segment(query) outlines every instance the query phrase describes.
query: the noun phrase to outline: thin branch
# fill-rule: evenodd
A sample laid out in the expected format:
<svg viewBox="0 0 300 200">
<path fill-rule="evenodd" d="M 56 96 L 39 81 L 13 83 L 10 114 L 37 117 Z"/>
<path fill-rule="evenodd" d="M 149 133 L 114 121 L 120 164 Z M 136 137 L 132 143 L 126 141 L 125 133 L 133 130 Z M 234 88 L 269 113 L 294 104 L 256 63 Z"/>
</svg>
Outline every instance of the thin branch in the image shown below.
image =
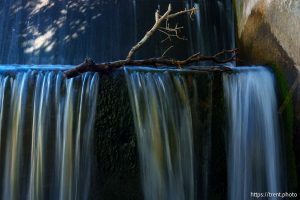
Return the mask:
<svg viewBox="0 0 300 200">
<path fill-rule="evenodd" d="M 170 27 L 168 23 L 166 26 L 167 27 L 161 27 L 157 30 L 159 31 L 167 36 L 162 42 L 166 41 L 168 38 L 171 42 L 171 38 L 174 37 L 180 40 L 186 40 L 186 38 L 179 36 L 179 31 L 185 27 L 178 27 L 177 25 L 173 28 Z"/>
<path fill-rule="evenodd" d="M 75 77 L 83 73 L 88 72 L 108 72 L 124 66 L 150 66 L 154 67 L 163 66 L 168 66 L 180 68 L 189 65 L 197 63 L 203 61 L 212 61 L 219 64 L 226 63 L 237 60 L 237 49 L 229 50 L 224 50 L 212 56 L 207 56 L 197 53 L 191 56 L 184 60 L 167 59 L 162 57 L 158 58 L 152 58 L 141 60 L 132 60 L 132 57 L 137 50 L 158 30 L 168 36 L 166 39 L 171 39 L 171 37 L 175 37 L 179 39 L 184 39 L 186 38 L 180 37 L 178 33 L 183 27 L 178 27 L 177 25 L 173 28 L 169 26 L 168 20 L 183 14 L 188 13 L 192 15 L 196 12 L 196 8 L 188 9 L 171 14 L 171 4 L 169 4 L 168 9 L 161 17 L 159 13 L 158 9 L 155 14 L 155 23 L 153 26 L 137 44 L 130 50 L 126 59 L 107 63 L 103 63 L 97 64 L 91 59 L 86 59 L 83 63 L 72 69 L 65 71 L 64 73 L 67 78 Z M 198 70 L 219 71 L 231 71 L 231 68 L 225 67 L 202 67 Z M 166 21 L 166 27 L 160 27 L 163 21 Z M 164 52 L 163 56 L 170 50 L 173 46 L 171 46 Z M 220 56 L 228 55 L 232 55 L 230 57 L 225 59 Z"/>
<path fill-rule="evenodd" d="M 173 48 L 175 46 L 171 46 L 165 50 L 161 57 L 163 58 L 169 50 Z"/>
<path fill-rule="evenodd" d="M 190 13 L 190 18 L 194 13 L 195 15 L 195 13 L 197 10 L 198 9 L 194 7 L 190 9 L 186 9 L 182 11 L 177 12 L 173 14 L 168 15 L 167 18 L 168 19 L 174 18 L 180 15 L 188 13 L 189 15 Z"/>
<path fill-rule="evenodd" d="M 161 16 L 159 15 L 159 11 L 157 10 L 155 14 L 155 23 L 153 26 L 144 36 L 136 45 L 132 47 L 127 56 L 126 60 L 131 60 L 135 52 L 153 35 L 157 30 L 158 29 L 162 32 L 167 35 L 167 38 L 163 40 L 171 39 L 171 37 L 175 37 L 181 40 L 186 40 L 185 38 L 178 35 L 178 31 L 184 27 L 179 27 L 171 28 L 168 23 L 169 18 L 170 19 L 186 13 L 190 14 L 190 17 L 195 13 L 197 9 L 196 8 L 188 9 L 171 14 L 172 9 L 171 8 L 171 4 L 169 4 L 167 11 Z M 166 21 L 166 27 L 164 28 L 160 27 L 163 21 Z M 162 29 L 166 29 L 163 32 Z"/>
<path fill-rule="evenodd" d="M 214 57 L 217 57 L 225 53 L 229 53 L 228 54 L 232 53 L 237 54 L 238 52 L 238 48 L 234 48 L 236 49 L 226 50 L 224 50 L 215 54 Z"/>
<path fill-rule="evenodd" d="M 163 16 L 159 18 L 157 17 L 156 16 L 156 21 L 154 25 L 145 35 L 136 45 L 132 47 L 132 48 L 129 52 L 127 57 L 126 60 L 131 60 L 134 53 L 150 38 L 155 32 L 159 27 L 161 23 L 165 20 L 170 13 L 171 11 L 171 4 L 169 4 L 168 9 Z M 155 12 L 158 13 L 158 12 L 159 11 Z"/>
<path fill-rule="evenodd" d="M 186 38 L 182 37 L 179 36 L 177 32 L 178 31 L 173 31 L 176 33 L 172 34 L 174 33 L 169 33 L 163 30 L 159 29 L 157 30 L 166 35 L 166 38 L 161 41 L 161 43 L 165 42 L 167 40 L 173 41 L 172 40 L 171 38 L 174 37 L 180 40 L 188 40 Z"/>
</svg>

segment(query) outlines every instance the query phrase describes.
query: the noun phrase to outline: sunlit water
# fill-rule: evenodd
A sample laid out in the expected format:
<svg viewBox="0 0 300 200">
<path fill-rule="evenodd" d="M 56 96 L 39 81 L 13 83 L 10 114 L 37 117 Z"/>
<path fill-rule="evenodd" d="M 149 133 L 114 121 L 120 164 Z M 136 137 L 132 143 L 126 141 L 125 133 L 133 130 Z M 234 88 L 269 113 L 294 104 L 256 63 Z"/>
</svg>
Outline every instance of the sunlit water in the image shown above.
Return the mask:
<svg viewBox="0 0 300 200">
<path fill-rule="evenodd" d="M 250 68 L 237 68 L 233 74 L 224 74 L 223 79 L 226 100 L 227 102 L 229 127 L 228 150 L 228 196 L 229 200 L 250 199 L 251 192 L 283 192 L 283 188 L 285 184 L 285 180 L 282 173 L 283 165 L 284 161 L 281 155 L 282 151 L 280 143 L 276 96 L 275 89 L 275 83 L 273 75 L 270 71 L 262 67 L 254 67 Z M 274 197 L 268 199 L 278 199 Z"/>
<path fill-rule="evenodd" d="M 187 81 L 181 76 L 161 71 L 161 72 L 133 71 L 127 69 L 126 74 L 128 86 L 130 94 L 138 140 L 138 145 L 144 192 L 144 198 L 147 200 L 155 200 L 159 199 L 170 200 L 190 200 L 194 199 L 194 173 L 192 115 L 188 95 Z"/>
<path fill-rule="evenodd" d="M 65 200 L 70 199 L 88 199 L 90 182 L 91 152 L 91 145 L 99 78 L 97 74 L 88 73 L 74 79 L 65 80 L 60 67 L 45 68 L 36 72 L 37 67 L 19 66 L 1 66 L 0 79 L 0 179 L 0 189 L 1 199 L 8 200 L 26 199 L 30 200 L 57 199 Z"/>
</svg>

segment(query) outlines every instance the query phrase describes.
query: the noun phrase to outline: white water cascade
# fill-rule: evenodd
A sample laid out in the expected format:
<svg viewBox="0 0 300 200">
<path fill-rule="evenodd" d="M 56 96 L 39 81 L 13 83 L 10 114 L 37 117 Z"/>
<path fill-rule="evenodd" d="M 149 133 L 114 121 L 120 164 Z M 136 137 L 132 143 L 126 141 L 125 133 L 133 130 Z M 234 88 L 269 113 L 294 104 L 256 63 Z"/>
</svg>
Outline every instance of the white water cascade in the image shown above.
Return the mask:
<svg viewBox="0 0 300 200">
<path fill-rule="evenodd" d="M 285 182 L 283 177 L 282 170 L 284 161 L 281 155 L 282 151 L 280 141 L 278 120 L 275 83 L 273 75 L 268 69 L 261 67 L 241 67 L 235 69 L 235 72 L 231 74 L 224 74 L 223 79 L 226 101 L 227 101 L 229 128 L 228 149 L 228 200 L 251 199 L 251 193 L 278 192 L 283 192 Z M 276 196 L 268 199 L 277 199 Z"/>
<path fill-rule="evenodd" d="M 158 199 L 167 200 L 190 200 L 194 199 L 194 173 L 192 115 L 187 90 L 186 80 L 181 75 L 171 75 L 171 73 L 163 72 L 132 71 L 127 69 L 126 74 L 132 105 L 137 135 L 144 192 L 144 198 L 147 200 L 154 200 Z"/>
<path fill-rule="evenodd" d="M 30 200 L 59 199 L 63 200 L 74 199 L 89 199 L 90 169 L 92 163 L 91 152 L 91 144 L 95 114 L 96 100 L 98 88 L 98 75 L 88 73 L 74 79 L 66 80 L 60 70 L 53 67 L 44 67 L 36 71 L 34 67 L 22 66 L 1 66 L 0 81 L 0 160 L 1 166 L 0 170 L 1 184 L 0 191 L 1 199 L 9 200 L 26 199 Z"/>
</svg>

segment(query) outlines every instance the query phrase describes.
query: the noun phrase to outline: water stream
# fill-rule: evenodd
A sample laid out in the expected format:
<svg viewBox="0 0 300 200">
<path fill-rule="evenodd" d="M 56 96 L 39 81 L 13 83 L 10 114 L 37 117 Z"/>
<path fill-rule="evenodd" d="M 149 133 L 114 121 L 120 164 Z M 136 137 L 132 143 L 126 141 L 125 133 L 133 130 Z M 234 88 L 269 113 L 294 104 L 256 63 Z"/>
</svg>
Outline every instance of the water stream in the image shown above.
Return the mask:
<svg viewBox="0 0 300 200">
<path fill-rule="evenodd" d="M 0 199 L 6 200 L 25 199 L 31 200 L 54 199 L 89 199 L 91 169 L 92 161 L 91 146 L 95 117 L 99 75 L 95 73 L 88 73 L 74 79 L 66 80 L 61 71 L 67 67 L 49 66 L 35 67 L 22 64 L 77 64 L 82 62 L 85 57 L 92 57 L 98 62 L 107 62 L 124 58 L 131 47 L 152 27 L 154 20 L 153 14 L 157 8 L 165 10 L 169 2 L 165 0 L 86 0 L 40 1 L 0 0 L 0 64 L 21 64 L 0 66 Z M 230 200 L 248 200 L 251 192 L 282 192 L 286 186 L 282 151 L 277 110 L 275 83 L 272 73 L 263 67 L 236 68 L 234 73 L 224 74 L 223 79 L 226 113 L 222 113 L 221 103 L 215 106 L 213 81 L 217 76 L 206 74 L 197 79 L 192 77 L 187 78 L 176 70 L 125 70 L 135 125 L 144 196 L 145 200 L 187 200 L 200 199 L 209 200 L 215 191 L 222 193 Z M 187 15 L 177 20 L 178 24 L 185 27 L 182 33 L 189 40 L 170 43 L 162 43 L 163 37 L 157 33 L 137 54 L 135 58 L 159 57 L 171 45 L 176 46 L 166 56 L 179 59 L 188 57 L 193 53 L 200 52 L 209 55 L 225 49 L 235 48 L 234 21 L 231 0 L 186 0 L 172 2 L 174 12 L 195 6 L 198 9 L 192 21 Z M 214 131 L 220 124 L 214 124 L 215 115 L 224 115 L 229 126 L 220 128 L 219 132 Z M 222 187 L 221 179 L 227 179 L 227 192 L 215 187 Z M 227 164 L 219 153 L 218 148 L 227 153 Z M 220 145 L 219 141 L 224 140 L 228 143 L 226 149 Z M 221 134 L 228 127 L 228 134 L 225 140 Z M 110 159 L 114 154 L 104 157 Z M 114 118 L 107 115 L 107 120 Z M 220 113 L 216 107 L 220 105 Z M 109 103 L 116 101 L 109 99 Z"/>
<path fill-rule="evenodd" d="M 194 129 L 193 121 L 198 121 L 192 113 L 197 112 L 193 110 L 189 95 L 197 86 L 188 85 L 189 79 L 185 79 L 181 73 L 175 73 L 170 70 L 152 71 L 135 69 L 131 70 L 127 69 L 126 74 L 131 100 L 138 141 L 142 178 L 144 189 L 144 196 L 146 200 L 163 199 L 197 199 L 202 198 L 211 199 L 213 194 L 207 192 L 213 191 L 214 185 L 206 186 L 214 179 L 213 174 L 223 168 L 219 165 L 215 166 L 211 159 L 219 160 L 208 155 L 220 147 L 209 145 L 210 137 L 214 137 L 208 129 L 199 131 Z M 284 170 L 285 162 L 279 128 L 275 83 L 272 72 L 263 67 L 238 67 L 231 73 L 222 74 L 226 108 L 226 113 L 222 113 L 227 117 L 228 127 L 228 133 L 226 137 L 227 145 L 227 169 L 222 172 L 227 175 L 228 200 L 251 199 L 251 193 L 278 192 L 284 191 L 286 187 L 286 180 Z M 194 136 L 204 139 L 203 147 L 200 151 L 201 156 L 195 154 L 195 147 L 199 146 Z M 200 179 L 196 179 L 196 174 L 204 170 L 206 171 Z M 195 162 L 202 163 L 195 168 Z M 211 126 L 219 126 L 212 121 Z M 217 137 L 222 137 L 220 130 Z M 199 109 L 205 109 L 203 104 Z M 204 194 L 197 194 L 200 190 Z M 202 88 L 210 86 L 205 84 Z M 215 171 L 210 167 L 219 169 Z M 201 115 L 207 117 L 211 115 Z"/>
<path fill-rule="evenodd" d="M 127 80 L 131 99 L 137 134 L 144 192 L 144 196 L 146 200 L 154 200 L 158 199 L 173 200 L 194 199 L 194 160 L 192 116 L 190 104 L 187 89 L 188 91 L 186 80 L 180 75 L 176 76 L 165 72 L 138 72 L 127 70 Z"/>
<path fill-rule="evenodd" d="M 92 163 L 91 146 L 98 84 L 98 75 L 88 73 L 76 79 L 66 80 L 61 72 L 54 67 L 49 71 L 46 67 L 37 71 L 31 69 L 35 67 L 19 66 L 1 66 L 0 83 L 0 108 L 0 160 L 1 164 L 0 173 L 1 185 L 0 189 L 1 199 L 9 200 L 22 199 L 34 200 L 49 199 L 89 199 L 90 169 Z"/>
<path fill-rule="evenodd" d="M 159 8 L 163 13 L 171 1 L 174 12 L 195 6 L 199 9 L 192 20 L 187 16 L 182 16 L 171 22 L 184 27 L 180 35 L 189 40 L 177 40 L 161 42 L 166 37 L 162 34 L 155 34 L 151 40 L 137 53 L 136 58 L 158 57 L 162 55 L 168 47 L 175 46 L 166 56 L 177 58 L 185 58 L 197 52 L 209 55 L 213 54 L 224 49 L 234 48 L 234 21 L 231 0 L 175 0 L 170 1 L 166 0 L 66 0 L 59 1 L 55 0 L 33 0 L 29 1 L 13 0 L 0 0 L 0 64 L 79 64 L 88 56 L 99 62 L 104 62 L 123 59 L 131 48 L 153 25 L 155 11 Z"/>
<path fill-rule="evenodd" d="M 235 69 L 236 72 L 232 74 L 224 74 L 223 80 L 228 111 L 229 132 L 228 139 L 228 198 L 229 200 L 246 199 L 250 199 L 251 192 L 257 192 L 261 193 L 268 192 L 280 192 L 284 191 L 286 181 L 283 176 L 283 172 L 284 160 L 282 155 L 283 151 L 281 147 L 277 107 L 275 84 L 273 75 L 268 69 L 261 67 L 243 67 Z M 277 199 L 276 197 L 268 199 Z"/>
</svg>

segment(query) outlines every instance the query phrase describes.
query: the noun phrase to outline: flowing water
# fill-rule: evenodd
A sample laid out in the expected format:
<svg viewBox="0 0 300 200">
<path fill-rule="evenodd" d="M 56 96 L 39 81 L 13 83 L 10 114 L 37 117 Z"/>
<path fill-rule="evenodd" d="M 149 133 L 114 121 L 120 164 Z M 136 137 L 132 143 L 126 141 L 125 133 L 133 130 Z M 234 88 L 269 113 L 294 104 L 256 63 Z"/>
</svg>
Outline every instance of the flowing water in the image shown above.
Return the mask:
<svg viewBox="0 0 300 200">
<path fill-rule="evenodd" d="M 198 42 L 197 50 L 206 55 L 212 55 L 224 49 L 233 49 L 236 47 L 235 43 L 234 16 L 234 12 L 232 8 L 232 0 L 201 0 L 197 1 L 195 0 L 194 4 L 198 10 L 200 11 L 196 13 L 196 24 L 197 22 L 196 31 L 199 36 L 193 40 Z M 214 62 L 209 64 L 215 64 Z"/>
<path fill-rule="evenodd" d="M 48 67 L 8 66 L 0 66 L 0 199 L 89 199 L 91 155 L 90 150 L 99 78 L 97 74 L 87 74 L 75 79 L 65 80 L 61 72 L 62 68 L 52 66 Z M 145 199 L 193 199 L 197 198 L 209 199 L 215 190 L 214 184 L 220 184 L 218 175 L 224 174 L 218 161 L 214 164 L 217 146 L 216 137 L 211 130 L 214 126 L 213 117 L 222 113 L 212 113 L 213 95 L 213 86 L 209 83 L 188 79 L 180 74 L 174 75 L 170 72 L 155 71 L 127 70 L 126 75 L 136 128 Z M 66 0 L 60 1 L 46 0 L 23 1 L 19 0 L 1 0 L 0 8 L 0 63 L 39 64 L 47 63 L 78 64 L 87 56 L 103 62 L 124 58 L 129 50 L 145 33 L 154 24 L 153 14 L 157 8 L 165 10 L 169 1 L 163 0 L 150 1 L 146 0 Z M 228 200 L 249 199 L 250 192 L 272 191 L 281 191 L 285 186 L 277 114 L 276 96 L 272 74 L 263 67 L 238 69 L 235 73 L 223 75 L 223 81 L 228 113 L 223 114 L 228 117 L 229 126 L 227 159 L 228 181 Z M 234 21 L 231 0 L 185 0 L 171 2 L 175 11 L 194 6 L 198 9 L 192 21 L 187 16 L 180 18 L 175 22 L 185 27 L 182 33 L 189 40 L 170 43 L 162 43 L 163 37 L 157 33 L 137 54 L 136 58 L 161 56 L 168 46 L 176 45 L 167 55 L 178 59 L 185 58 L 196 52 L 210 55 L 222 50 L 235 48 Z M 202 84 L 209 84 L 206 100 L 198 98 L 204 90 L 199 90 L 194 99 L 200 106 L 191 105 L 189 94 Z M 200 138 L 201 144 L 195 139 L 195 131 Z M 201 131 L 195 130 L 197 125 L 202 127 Z M 197 148 L 201 158 L 194 154 Z M 195 118 L 199 112 L 201 120 Z"/>
<path fill-rule="evenodd" d="M 196 87 L 188 84 L 188 80 L 182 74 L 169 71 L 143 70 L 126 68 L 127 81 L 130 94 L 138 140 L 142 178 L 144 189 L 144 196 L 146 200 L 159 199 L 211 199 L 213 194 L 207 194 L 208 190 L 213 191 L 207 184 L 213 180 L 212 174 L 216 173 L 222 168 L 213 164 L 208 154 L 213 153 L 219 147 L 207 144 L 211 142 L 208 137 L 214 137 L 210 131 L 195 131 L 193 121 L 196 121 L 189 95 Z M 277 108 L 275 84 L 272 72 L 262 67 L 245 67 L 234 69 L 233 73 L 223 74 L 223 81 L 227 113 L 228 120 L 227 152 L 227 174 L 228 200 L 250 199 L 251 192 L 255 193 L 264 192 L 283 192 L 286 187 L 286 180 L 283 172 L 285 164 L 280 136 Z M 197 137 L 204 139 L 200 152 L 203 156 L 195 155 L 195 146 L 199 146 L 194 137 L 196 132 Z M 196 179 L 196 174 L 205 170 L 200 179 Z M 215 126 L 213 121 L 209 126 Z M 201 165 L 194 165 L 197 161 Z M 215 171 L 210 167 L 219 169 Z M 201 190 L 203 194 L 197 194 Z M 226 169 L 222 173 L 226 173 Z M 212 185 L 210 187 L 217 187 Z"/>
<path fill-rule="evenodd" d="M 250 199 L 251 192 L 282 192 L 285 184 L 285 180 L 282 173 L 284 160 L 282 158 L 282 150 L 280 140 L 275 87 L 275 83 L 273 75 L 267 68 L 259 67 L 238 68 L 234 74 L 224 74 L 223 79 L 224 87 L 228 110 L 229 131 L 228 146 L 229 149 L 228 154 L 228 199 L 232 200 L 243 199 Z M 277 199 L 274 197 L 271 199 Z"/>
<path fill-rule="evenodd" d="M 185 79 L 179 75 L 175 76 L 167 72 L 158 72 L 136 71 L 127 70 L 126 74 L 132 105 L 137 135 L 144 191 L 144 196 L 146 200 L 154 200 L 158 199 L 173 200 L 194 199 L 194 166 L 192 118 L 191 107 L 189 101 L 187 83 Z"/>
<path fill-rule="evenodd" d="M 140 49 L 136 56 L 138 58 L 161 56 L 169 46 L 175 46 L 166 55 L 175 58 L 185 58 L 194 53 L 199 52 L 209 55 L 213 54 L 224 49 L 234 48 L 234 30 L 231 0 L 138 0 L 33 0 L 29 1 L 19 0 L 0 0 L 0 64 L 79 64 L 88 56 L 99 62 L 105 62 L 125 58 L 131 47 L 154 25 L 154 13 L 158 7 L 163 13 L 171 1 L 174 12 L 195 6 L 199 9 L 192 20 L 187 16 L 180 16 L 171 22 L 184 27 L 181 34 L 189 40 L 177 40 L 161 42 L 165 37 L 161 34 L 155 34 L 144 47 Z"/>
<path fill-rule="evenodd" d="M 26 199 L 30 200 L 55 199 L 88 199 L 90 182 L 91 152 L 91 145 L 95 112 L 96 99 L 98 88 L 98 75 L 88 73 L 75 79 L 66 80 L 60 70 L 63 68 L 43 67 L 37 71 L 34 67 L 20 66 L 1 66 L 0 79 L 0 161 L 1 165 L 0 172 L 1 187 L 0 189 L 1 199 L 5 200 Z"/>
</svg>

